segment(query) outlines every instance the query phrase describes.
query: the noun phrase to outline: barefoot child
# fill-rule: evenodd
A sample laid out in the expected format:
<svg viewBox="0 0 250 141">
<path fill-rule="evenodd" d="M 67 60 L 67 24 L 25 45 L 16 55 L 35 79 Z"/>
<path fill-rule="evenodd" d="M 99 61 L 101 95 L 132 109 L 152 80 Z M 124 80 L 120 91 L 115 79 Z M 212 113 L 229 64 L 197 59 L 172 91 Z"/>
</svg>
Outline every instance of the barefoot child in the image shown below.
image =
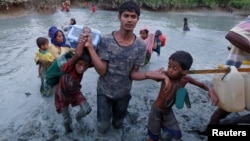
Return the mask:
<svg viewBox="0 0 250 141">
<path fill-rule="evenodd" d="M 35 61 L 38 66 L 39 64 L 38 70 L 39 78 L 40 76 L 41 80 L 40 92 L 42 96 L 47 96 L 51 95 L 51 90 L 50 86 L 46 84 L 46 72 L 48 68 L 52 63 L 55 59 L 53 55 L 48 51 L 49 44 L 49 40 L 47 38 L 43 37 L 38 37 L 36 41 L 37 45 L 39 49 L 36 53 L 35 56 Z"/>
<path fill-rule="evenodd" d="M 177 91 L 184 88 L 187 83 L 192 84 L 201 88 L 207 91 L 210 99 L 213 103 L 213 104 L 217 104 L 218 100 L 217 96 L 213 89 L 198 81 L 189 76 L 181 74 L 183 70 L 189 70 L 191 66 L 193 61 L 192 56 L 188 53 L 184 51 L 178 51 L 174 53 L 169 57 L 168 68 L 165 73 L 169 78 L 170 80 L 167 85 L 169 89 L 164 91 L 165 83 L 166 82 L 162 82 L 162 86 L 161 86 L 159 94 L 157 98 L 153 104 L 150 113 L 148 123 L 148 129 L 149 141 L 158 141 L 162 129 L 162 137 L 165 133 L 164 139 L 175 140 L 180 140 L 182 135 L 177 121 L 173 111 L 172 107 L 178 100 L 176 95 L 178 95 Z M 183 94 L 185 93 L 180 93 Z"/>
<path fill-rule="evenodd" d="M 84 95 L 82 94 L 81 89 L 81 84 L 80 84 L 84 73 L 89 67 L 91 63 L 91 59 L 88 53 L 88 50 L 84 48 L 84 42 L 83 37 L 85 33 L 84 31 L 83 34 L 80 35 L 75 55 L 62 66 L 62 70 L 65 74 L 61 76 L 55 93 L 55 104 L 57 112 L 62 114 L 64 121 L 64 126 L 67 134 L 68 133 L 72 132 L 72 130 L 71 125 L 72 121 L 68 107 L 71 103 L 71 106 L 80 106 L 80 110 L 76 115 L 76 119 L 81 125 L 81 119 L 85 116 L 91 112 L 91 108 L 88 103 Z M 89 29 L 87 30 L 83 30 L 89 32 L 91 30 Z"/>
</svg>

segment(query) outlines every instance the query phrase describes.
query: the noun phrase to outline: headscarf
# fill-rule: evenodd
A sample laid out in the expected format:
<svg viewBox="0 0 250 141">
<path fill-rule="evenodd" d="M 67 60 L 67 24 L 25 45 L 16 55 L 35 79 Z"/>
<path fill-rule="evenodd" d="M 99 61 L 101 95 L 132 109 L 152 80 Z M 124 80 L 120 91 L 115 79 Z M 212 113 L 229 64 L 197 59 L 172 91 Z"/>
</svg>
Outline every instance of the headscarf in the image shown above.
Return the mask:
<svg viewBox="0 0 250 141">
<path fill-rule="evenodd" d="M 66 43 L 66 39 L 64 34 L 62 30 L 56 29 L 52 35 L 53 35 L 51 38 L 51 43 L 55 45 L 55 46 L 62 47 L 62 46 L 66 47 L 70 47 L 71 46 Z M 60 43 L 56 41 L 56 36 L 58 32 L 62 32 L 63 40 L 63 41 L 64 42 Z"/>
<path fill-rule="evenodd" d="M 162 33 L 160 30 L 156 30 L 155 35 L 155 36 L 159 36 L 163 34 Z"/>
<path fill-rule="evenodd" d="M 149 32 L 149 30 L 147 26 L 142 26 L 144 27 L 141 27 L 139 31 L 146 30 Z"/>
<path fill-rule="evenodd" d="M 55 26 L 51 26 L 48 31 L 48 35 L 51 39 L 52 38 L 54 34 L 57 29 L 57 27 Z"/>
</svg>

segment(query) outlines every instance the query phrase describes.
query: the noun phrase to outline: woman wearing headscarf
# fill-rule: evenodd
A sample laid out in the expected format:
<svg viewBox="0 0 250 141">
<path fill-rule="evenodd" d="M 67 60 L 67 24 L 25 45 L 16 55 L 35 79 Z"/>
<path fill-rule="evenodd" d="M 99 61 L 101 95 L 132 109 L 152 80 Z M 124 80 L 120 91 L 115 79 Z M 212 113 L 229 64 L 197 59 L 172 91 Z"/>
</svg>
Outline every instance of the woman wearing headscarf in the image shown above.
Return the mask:
<svg viewBox="0 0 250 141">
<path fill-rule="evenodd" d="M 66 43 L 66 39 L 64 34 L 62 30 L 56 29 L 53 31 L 51 32 L 53 32 L 50 37 L 51 37 L 51 43 L 49 48 L 49 52 L 56 58 L 57 58 L 63 54 L 70 51 L 74 51 L 75 50 L 74 48 L 70 48 L 70 45 Z"/>
</svg>

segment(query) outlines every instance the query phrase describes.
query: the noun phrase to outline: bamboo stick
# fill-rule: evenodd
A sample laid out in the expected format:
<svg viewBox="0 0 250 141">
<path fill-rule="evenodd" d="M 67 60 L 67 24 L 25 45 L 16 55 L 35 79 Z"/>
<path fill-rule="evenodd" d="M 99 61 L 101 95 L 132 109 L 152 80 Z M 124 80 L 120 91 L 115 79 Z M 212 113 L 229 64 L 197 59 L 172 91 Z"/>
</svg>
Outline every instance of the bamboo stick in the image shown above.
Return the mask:
<svg viewBox="0 0 250 141">
<path fill-rule="evenodd" d="M 200 70 L 187 70 L 182 72 L 182 74 L 201 74 L 216 73 L 229 73 L 230 71 L 230 67 L 226 68 L 214 69 Z M 236 69 L 240 72 L 250 72 L 250 68 L 238 68 Z"/>
</svg>

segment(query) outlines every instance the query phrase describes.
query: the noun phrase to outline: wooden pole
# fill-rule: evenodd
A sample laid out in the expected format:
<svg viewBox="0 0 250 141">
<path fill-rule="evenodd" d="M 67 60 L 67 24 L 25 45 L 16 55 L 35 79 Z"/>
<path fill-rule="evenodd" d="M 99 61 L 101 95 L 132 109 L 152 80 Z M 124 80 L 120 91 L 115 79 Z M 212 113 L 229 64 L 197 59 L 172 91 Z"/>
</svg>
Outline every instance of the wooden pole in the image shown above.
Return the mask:
<svg viewBox="0 0 250 141">
<path fill-rule="evenodd" d="M 182 74 L 201 74 L 216 73 L 229 73 L 230 71 L 230 67 L 226 68 L 218 69 L 216 69 L 199 70 L 187 70 L 182 72 Z M 236 69 L 240 72 L 250 72 L 250 68 L 238 68 Z"/>
</svg>

